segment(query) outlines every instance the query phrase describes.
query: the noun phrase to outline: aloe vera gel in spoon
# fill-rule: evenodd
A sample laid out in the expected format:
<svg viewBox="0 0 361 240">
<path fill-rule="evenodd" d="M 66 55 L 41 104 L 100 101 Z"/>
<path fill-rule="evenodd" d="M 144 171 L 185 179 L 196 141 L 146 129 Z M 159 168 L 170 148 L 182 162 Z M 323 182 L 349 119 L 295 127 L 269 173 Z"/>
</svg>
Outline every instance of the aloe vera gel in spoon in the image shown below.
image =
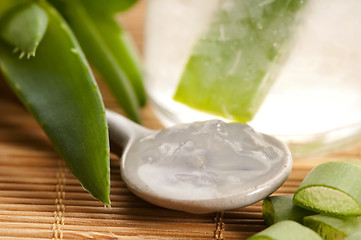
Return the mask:
<svg viewBox="0 0 361 240">
<path fill-rule="evenodd" d="M 292 162 L 289 151 L 284 144 L 272 137 L 255 132 L 252 128 L 247 125 L 239 123 L 225 123 L 219 120 L 212 120 L 179 125 L 139 137 L 135 139 L 130 138 L 128 145 L 122 157 L 122 178 L 133 192 L 144 199 L 161 206 L 178 210 L 199 213 L 212 212 L 220 210 L 232 209 L 249 205 L 262 199 L 272 193 L 284 182 L 291 170 Z M 112 123 L 109 129 L 112 133 Z"/>
</svg>

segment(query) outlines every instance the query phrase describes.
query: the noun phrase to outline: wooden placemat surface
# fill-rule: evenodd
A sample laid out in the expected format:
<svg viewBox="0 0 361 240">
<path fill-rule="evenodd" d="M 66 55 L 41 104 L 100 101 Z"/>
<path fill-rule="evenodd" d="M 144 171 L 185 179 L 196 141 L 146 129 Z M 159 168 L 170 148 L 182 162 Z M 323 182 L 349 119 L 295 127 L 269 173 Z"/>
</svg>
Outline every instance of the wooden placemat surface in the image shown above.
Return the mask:
<svg viewBox="0 0 361 240">
<path fill-rule="evenodd" d="M 249 236 L 261 230 L 265 227 L 262 217 L 260 202 L 253 205 L 240 209 L 211 214 L 198 215 L 185 213 L 169 210 L 154 206 L 140 199 L 129 192 L 121 179 L 119 171 L 119 157 L 113 154 L 111 158 L 111 194 L 112 208 L 106 208 L 84 191 L 77 180 L 69 171 L 62 160 L 54 150 L 51 144 L 31 115 L 21 105 L 0 98 L 0 110 L 2 114 L 0 121 L 0 239 L 174 239 L 245 239 Z M 320 163 L 347 157 L 361 158 L 361 145 L 351 150 L 322 157 L 295 160 L 293 170 L 287 181 L 275 194 L 282 194 L 293 193 L 310 169 Z M 156 128 L 160 126 L 149 107 L 145 107 L 144 112 L 146 126 Z"/>
<path fill-rule="evenodd" d="M 87 192 L 83 190 L 76 178 L 72 175 L 47 138 L 37 123 L 11 93 L 0 78 L 0 233 L 0 238 L 5 240 L 20 239 L 244 239 L 265 228 L 261 212 L 261 202 L 241 209 L 210 214 L 199 215 L 180 212 L 157 207 L 142 200 L 129 192 L 121 179 L 119 169 L 119 157 L 112 153 L 111 158 L 111 194 L 112 208 L 104 208 L 100 202 L 93 199 Z M 351 149 L 326 156 L 295 160 L 293 171 L 286 182 L 275 194 L 284 194 L 293 193 L 310 169 L 320 163 L 347 157 L 361 158 L 361 146 L 356 146 Z M 144 10 L 144 1 L 140 1 L 124 18 L 125 24 L 134 37 L 139 48 L 142 49 Z M 151 107 L 146 106 L 142 113 L 144 125 L 150 128 L 161 128 L 161 125 L 153 113 Z M 99 82 L 105 104 L 109 108 L 122 113 L 101 80 Z"/>
</svg>

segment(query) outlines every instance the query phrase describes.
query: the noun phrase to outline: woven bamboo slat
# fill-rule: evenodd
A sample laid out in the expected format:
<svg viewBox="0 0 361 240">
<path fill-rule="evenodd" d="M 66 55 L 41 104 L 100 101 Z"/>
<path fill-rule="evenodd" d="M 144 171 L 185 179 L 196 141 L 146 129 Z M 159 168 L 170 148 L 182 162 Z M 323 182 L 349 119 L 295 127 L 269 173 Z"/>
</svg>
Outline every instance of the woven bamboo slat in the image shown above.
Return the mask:
<svg viewBox="0 0 361 240">
<path fill-rule="evenodd" d="M 230 239 L 244 239 L 265 228 L 262 216 L 260 202 L 244 208 L 211 214 L 197 215 L 174 211 L 154 206 L 140 199 L 128 191 L 120 176 L 119 165 L 119 156 L 111 154 L 111 192 L 112 208 L 106 208 L 83 190 L 78 181 L 70 172 L 63 161 L 55 151 L 51 143 L 33 118 L 19 103 L 0 78 L 0 235 L 0 239 L 7 240 L 19 240 L 30 239 L 34 240 L 53 239 Z M 291 174 L 285 184 L 275 194 L 286 194 L 293 193 L 310 169 L 320 163 L 345 157 L 352 157 L 361 158 L 361 146 L 356 146 L 348 151 L 338 152 L 328 156 L 296 160 Z M 142 49 L 144 11 L 145 1 L 140 1 L 135 7 L 124 16 L 124 23 L 134 37 L 139 48 Z M 156 129 L 161 127 L 150 106 L 146 106 L 142 112 L 145 126 Z M 109 108 L 122 113 L 102 81 L 99 81 L 105 104 Z"/>
</svg>

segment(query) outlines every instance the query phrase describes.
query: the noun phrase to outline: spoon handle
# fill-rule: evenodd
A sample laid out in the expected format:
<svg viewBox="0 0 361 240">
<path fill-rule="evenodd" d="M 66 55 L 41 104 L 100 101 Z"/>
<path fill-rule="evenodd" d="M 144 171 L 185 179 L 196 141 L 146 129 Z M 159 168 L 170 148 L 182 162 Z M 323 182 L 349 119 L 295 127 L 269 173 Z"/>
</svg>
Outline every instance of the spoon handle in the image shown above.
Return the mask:
<svg viewBox="0 0 361 240">
<path fill-rule="evenodd" d="M 106 116 L 109 127 L 109 131 L 110 139 L 115 143 L 121 147 L 124 147 L 132 141 L 144 136 L 149 133 L 153 131 L 151 130 L 146 128 L 136 123 L 117 113 L 110 110 L 106 110 Z"/>
</svg>

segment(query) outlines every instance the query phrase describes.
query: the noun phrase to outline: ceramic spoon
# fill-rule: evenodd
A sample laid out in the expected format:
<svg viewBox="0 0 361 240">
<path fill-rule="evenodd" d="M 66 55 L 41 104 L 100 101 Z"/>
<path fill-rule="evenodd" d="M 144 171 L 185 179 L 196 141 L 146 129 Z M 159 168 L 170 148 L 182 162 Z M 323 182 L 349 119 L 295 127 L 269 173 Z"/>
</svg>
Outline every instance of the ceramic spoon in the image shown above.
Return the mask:
<svg viewBox="0 0 361 240">
<path fill-rule="evenodd" d="M 292 160 L 291 155 L 286 145 L 273 137 L 255 132 L 247 124 L 233 123 L 227 123 L 217 120 L 187 124 L 183 124 L 157 131 L 148 129 L 137 124 L 118 114 L 108 110 L 107 117 L 112 144 L 117 144 L 123 148 L 121 159 L 121 175 L 128 188 L 139 197 L 156 205 L 171 209 L 195 213 L 206 213 L 239 208 L 258 202 L 279 188 L 289 175 L 292 167 Z"/>
</svg>

